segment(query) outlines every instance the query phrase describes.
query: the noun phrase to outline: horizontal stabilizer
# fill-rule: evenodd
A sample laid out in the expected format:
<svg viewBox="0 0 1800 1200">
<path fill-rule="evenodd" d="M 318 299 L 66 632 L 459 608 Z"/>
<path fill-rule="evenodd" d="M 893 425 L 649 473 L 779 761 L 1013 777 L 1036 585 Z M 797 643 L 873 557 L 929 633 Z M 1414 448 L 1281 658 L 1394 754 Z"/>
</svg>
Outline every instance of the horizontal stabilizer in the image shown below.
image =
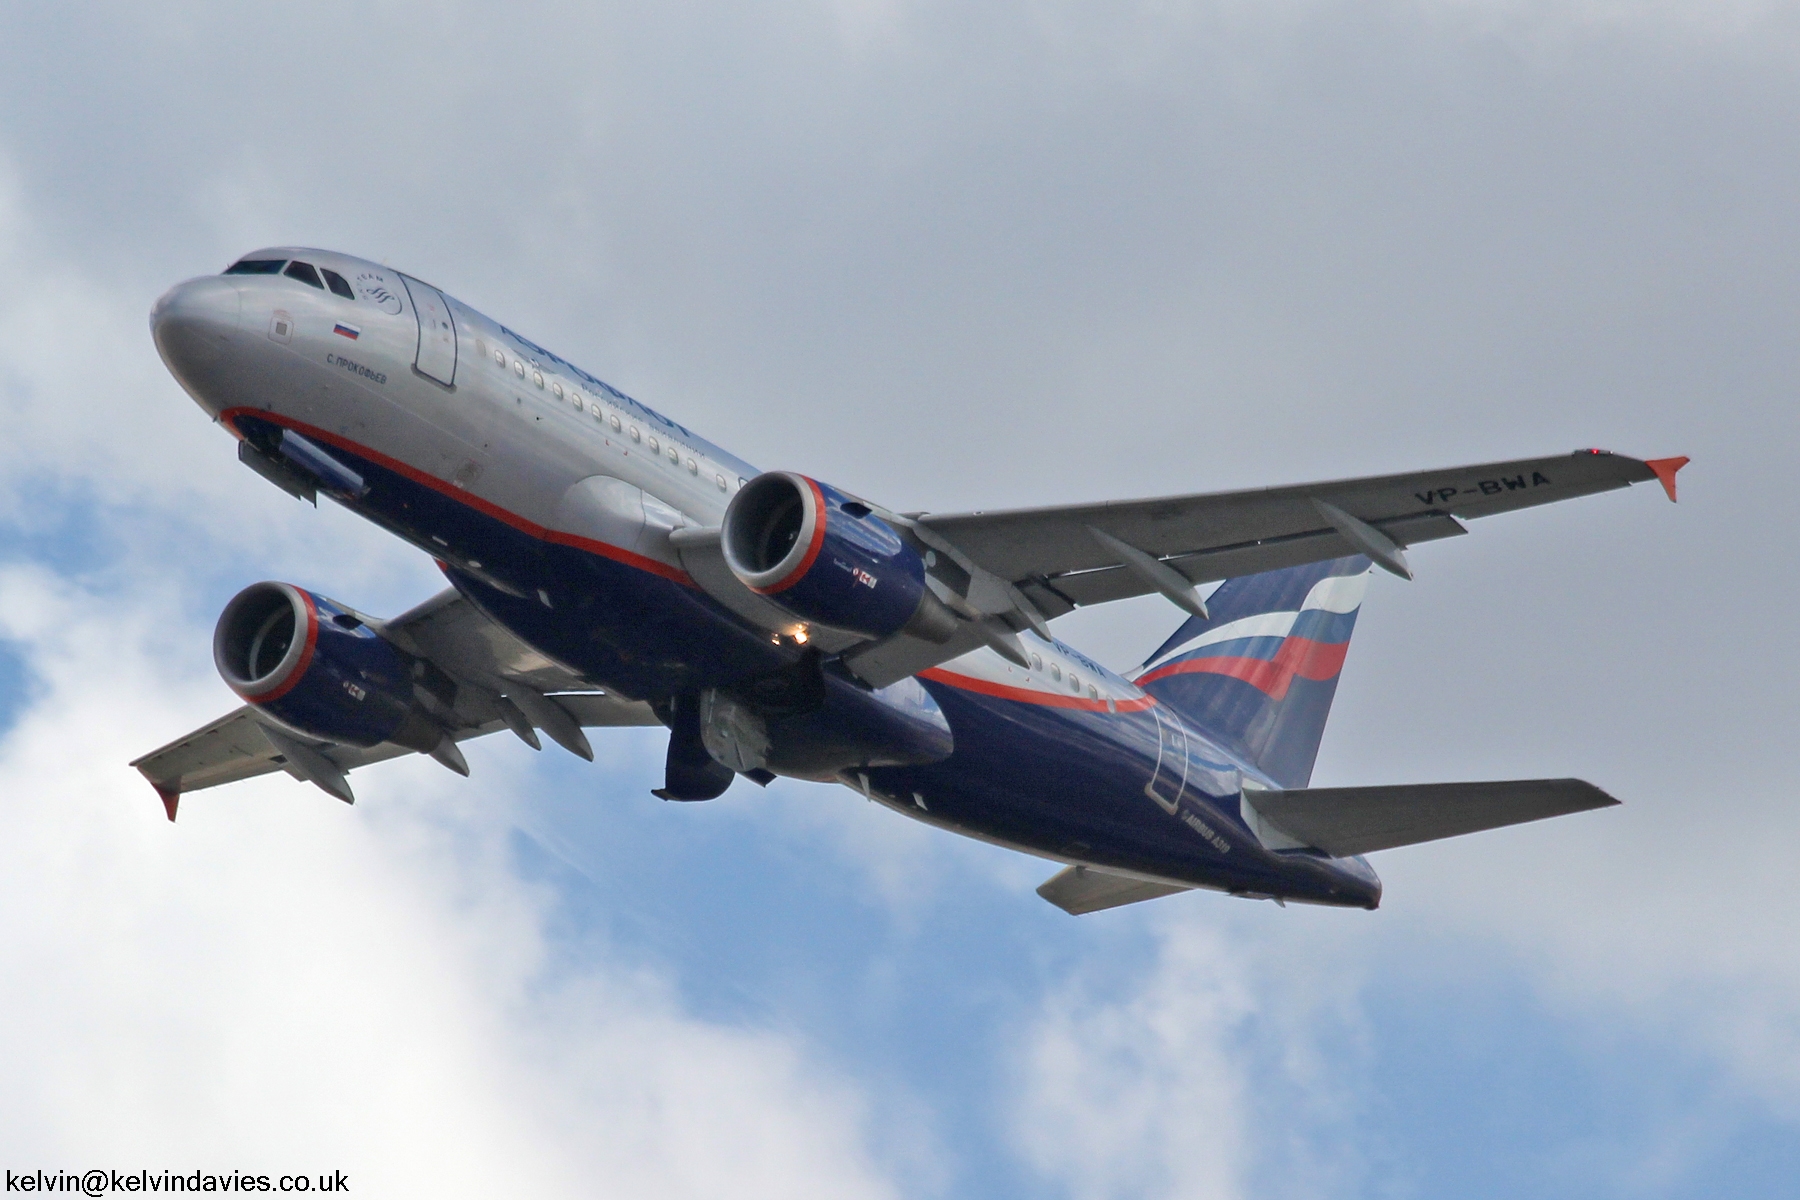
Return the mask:
<svg viewBox="0 0 1800 1200">
<path fill-rule="evenodd" d="M 1152 899 L 1192 889 L 1180 885 L 1152 882 L 1079 865 L 1066 868 L 1040 886 L 1036 893 L 1053 904 L 1074 916 Z"/>
<path fill-rule="evenodd" d="M 1620 802 L 1593 785 L 1575 778 L 1288 790 L 1246 790 L 1243 795 L 1246 820 L 1270 848 L 1312 847 L 1339 858 L 1615 805 Z"/>
</svg>

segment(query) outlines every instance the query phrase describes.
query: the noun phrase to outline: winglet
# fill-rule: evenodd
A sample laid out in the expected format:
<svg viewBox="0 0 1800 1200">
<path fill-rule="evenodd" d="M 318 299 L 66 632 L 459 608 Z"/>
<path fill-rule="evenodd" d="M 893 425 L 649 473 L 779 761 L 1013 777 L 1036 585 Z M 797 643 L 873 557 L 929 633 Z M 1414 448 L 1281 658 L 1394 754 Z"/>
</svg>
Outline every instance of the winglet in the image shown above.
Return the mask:
<svg viewBox="0 0 1800 1200">
<path fill-rule="evenodd" d="M 1661 483 L 1671 502 L 1676 502 L 1676 473 L 1691 461 L 1686 455 L 1668 458 L 1645 461 L 1644 465 L 1648 467 Z"/>
<path fill-rule="evenodd" d="M 143 760 L 132 763 L 151 785 L 162 801 L 168 820 L 172 823 L 176 820 L 176 816 L 180 793 L 179 787 L 159 782 L 146 770 L 140 765 Z"/>
</svg>

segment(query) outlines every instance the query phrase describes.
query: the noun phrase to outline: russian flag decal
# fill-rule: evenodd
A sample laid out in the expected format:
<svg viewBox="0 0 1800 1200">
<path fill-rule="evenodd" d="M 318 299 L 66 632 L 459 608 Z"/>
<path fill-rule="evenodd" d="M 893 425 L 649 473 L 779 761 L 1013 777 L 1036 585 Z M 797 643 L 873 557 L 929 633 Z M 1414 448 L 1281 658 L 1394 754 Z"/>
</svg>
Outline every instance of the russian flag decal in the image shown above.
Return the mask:
<svg viewBox="0 0 1800 1200">
<path fill-rule="evenodd" d="M 336 323 L 334 329 L 334 333 L 345 337 L 354 340 L 360 337 L 360 328 L 342 323 Z"/>
</svg>

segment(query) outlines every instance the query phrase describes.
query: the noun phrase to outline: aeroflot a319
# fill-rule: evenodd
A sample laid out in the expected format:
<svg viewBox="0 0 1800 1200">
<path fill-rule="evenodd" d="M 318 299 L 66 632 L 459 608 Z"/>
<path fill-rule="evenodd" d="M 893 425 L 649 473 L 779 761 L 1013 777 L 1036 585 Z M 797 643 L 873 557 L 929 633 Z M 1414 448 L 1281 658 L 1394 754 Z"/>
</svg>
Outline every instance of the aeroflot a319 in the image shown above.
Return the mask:
<svg viewBox="0 0 1800 1200">
<path fill-rule="evenodd" d="M 275 247 L 170 289 L 151 314 L 161 359 L 192 398 L 236 439 L 238 460 L 269 482 L 309 502 L 323 494 L 435 558 L 450 587 L 386 620 L 292 583 L 255 582 L 227 603 L 213 634 L 214 664 L 242 706 L 135 762 L 175 819 L 180 795 L 279 770 L 350 803 L 352 771 L 415 751 L 467 775 L 460 742 L 503 730 L 592 759 L 587 729 L 640 725 L 668 729 L 666 766 L 653 794 L 671 802 L 712 800 L 742 778 L 763 786 L 779 776 L 840 783 L 911 818 L 1062 863 L 1039 894 L 1075 914 L 1198 888 L 1249 897 L 1374 909 L 1382 892 L 1369 852 L 1617 803 L 1594 785 L 1570 779 L 1341 788 L 1307 786 L 1371 568 L 1410 577 L 1406 548 L 1463 533 L 1465 520 L 1656 480 L 1673 500 L 1681 458 L 1644 461 L 1600 451 L 1260 490 L 956 514 L 894 512 L 837 484 L 786 470 L 761 471 L 562 358 L 408 274 L 339 253 Z M 1179 626 L 1139 669 L 1118 675 L 1056 639 L 1049 622 L 1077 607 L 1155 593 L 1181 610 Z"/>
</svg>

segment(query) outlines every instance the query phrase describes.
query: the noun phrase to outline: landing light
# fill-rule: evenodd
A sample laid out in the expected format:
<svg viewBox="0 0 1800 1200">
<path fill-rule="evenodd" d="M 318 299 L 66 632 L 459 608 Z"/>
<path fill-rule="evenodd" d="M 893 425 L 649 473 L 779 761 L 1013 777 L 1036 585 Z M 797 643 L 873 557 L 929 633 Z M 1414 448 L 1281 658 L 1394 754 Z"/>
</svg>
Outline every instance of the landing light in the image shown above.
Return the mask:
<svg viewBox="0 0 1800 1200">
<path fill-rule="evenodd" d="M 809 634 L 805 626 L 800 626 L 793 632 L 792 637 L 796 644 L 803 645 L 808 641 Z"/>
</svg>

